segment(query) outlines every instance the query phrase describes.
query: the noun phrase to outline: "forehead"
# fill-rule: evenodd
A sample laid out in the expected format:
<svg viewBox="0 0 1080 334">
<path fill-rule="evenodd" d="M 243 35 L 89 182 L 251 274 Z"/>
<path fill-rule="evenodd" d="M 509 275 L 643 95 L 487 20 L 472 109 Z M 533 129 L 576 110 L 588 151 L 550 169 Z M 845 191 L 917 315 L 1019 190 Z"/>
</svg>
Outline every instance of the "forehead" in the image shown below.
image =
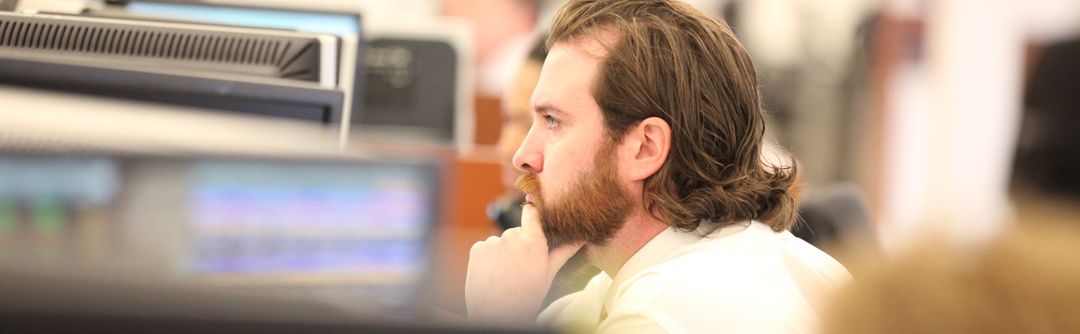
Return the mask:
<svg viewBox="0 0 1080 334">
<path fill-rule="evenodd" d="M 607 53 L 601 43 L 591 38 L 579 38 L 554 44 L 549 52 L 542 68 L 537 86 L 532 97 L 533 107 L 550 106 L 557 108 L 566 113 L 573 113 L 580 112 L 584 109 L 591 109 L 600 110 L 592 96 L 592 86 L 597 75 L 602 58 Z"/>
</svg>

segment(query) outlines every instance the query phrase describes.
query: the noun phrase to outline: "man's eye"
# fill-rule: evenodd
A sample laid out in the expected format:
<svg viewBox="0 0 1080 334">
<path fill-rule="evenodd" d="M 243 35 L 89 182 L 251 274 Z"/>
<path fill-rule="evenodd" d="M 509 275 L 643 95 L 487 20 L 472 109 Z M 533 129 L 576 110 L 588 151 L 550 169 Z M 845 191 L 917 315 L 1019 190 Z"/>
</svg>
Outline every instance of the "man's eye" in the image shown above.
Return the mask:
<svg viewBox="0 0 1080 334">
<path fill-rule="evenodd" d="M 549 129 L 553 129 L 559 125 L 559 120 L 558 120 L 553 117 L 549 115 L 545 115 L 543 116 L 547 123 L 547 128 Z"/>
</svg>

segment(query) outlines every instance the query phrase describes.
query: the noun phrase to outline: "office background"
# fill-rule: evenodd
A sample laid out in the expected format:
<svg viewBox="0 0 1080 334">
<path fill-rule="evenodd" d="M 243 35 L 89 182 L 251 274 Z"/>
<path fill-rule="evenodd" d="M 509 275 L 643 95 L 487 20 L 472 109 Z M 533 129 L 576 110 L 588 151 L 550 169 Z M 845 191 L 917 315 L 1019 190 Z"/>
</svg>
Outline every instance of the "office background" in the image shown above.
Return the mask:
<svg viewBox="0 0 1080 334">
<path fill-rule="evenodd" d="M 560 1 L 492 0 L 326 1 L 186 1 L 4 0 L 0 20 L 0 176 L 0 261 L 38 266 L 114 266 L 154 272 L 165 278 L 236 289 L 255 286 L 262 292 L 326 301 L 348 309 L 394 317 L 410 317 L 415 304 L 461 314 L 468 246 L 499 231 L 486 214 L 487 206 L 505 191 L 494 146 L 498 139 L 504 90 Z M 1076 135 L 1080 3 L 1068 0 L 849 0 L 700 0 L 690 2 L 729 21 L 754 57 L 769 114 L 769 139 L 799 159 L 803 203 L 826 203 L 834 196 L 853 198 L 866 213 L 871 234 L 836 235 L 836 243 L 872 243 L 885 253 L 896 253 L 934 234 L 965 243 L 988 238 L 1019 224 L 1080 223 L 1080 165 Z"/>
</svg>

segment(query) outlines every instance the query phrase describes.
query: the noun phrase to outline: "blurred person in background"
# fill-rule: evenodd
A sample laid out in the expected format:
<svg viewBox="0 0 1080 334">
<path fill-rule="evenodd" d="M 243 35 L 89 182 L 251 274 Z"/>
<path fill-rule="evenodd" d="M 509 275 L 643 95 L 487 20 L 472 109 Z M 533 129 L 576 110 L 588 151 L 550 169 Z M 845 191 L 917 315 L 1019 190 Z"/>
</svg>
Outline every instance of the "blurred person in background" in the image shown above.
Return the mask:
<svg viewBox="0 0 1080 334">
<path fill-rule="evenodd" d="M 443 14 L 450 17 L 459 17 L 471 22 L 473 26 L 477 67 L 477 91 L 478 95 L 498 97 L 504 88 L 509 86 L 522 56 L 528 51 L 535 36 L 534 32 L 541 15 L 541 0 L 443 0 Z"/>
<path fill-rule="evenodd" d="M 846 270 L 829 256 L 787 232 L 794 221 L 795 200 L 790 193 L 795 176 L 794 167 L 776 167 L 762 162 L 764 116 L 751 59 L 726 24 L 680 1 L 649 0 L 569 1 L 557 14 L 548 40 L 549 52 L 532 97 L 533 124 L 514 158 L 514 165 L 527 174 L 516 183 L 527 195 L 520 226 L 472 246 L 466 282 L 466 303 L 470 320 L 524 324 L 536 321 L 596 332 L 800 332 L 814 328 L 821 298 L 851 279 Z M 583 290 L 561 298 L 540 313 L 541 304 L 557 272 L 580 250 L 588 262 L 602 270 Z"/>
<path fill-rule="evenodd" d="M 1080 333 L 1080 260 L 1080 230 L 1075 226 L 1056 225 L 1032 226 L 1018 225 L 1017 229 L 1008 231 L 975 247 L 941 239 L 921 244 L 892 261 L 876 257 L 865 258 L 852 268 L 860 280 L 839 292 L 823 318 L 823 333 L 835 334 L 862 333 L 956 333 Z"/>
<path fill-rule="evenodd" d="M 504 92 L 502 100 L 502 120 L 499 138 L 496 147 L 500 162 L 502 166 L 501 177 L 503 183 L 507 188 L 505 193 L 489 206 L 488 215 L 503 230 L 520 226 L 521 212 L 521 205 L 524 201 L 524 194 L 514 187 L 515 180 L 521 173 L 514 166 L 512 160 L 515 152 L 525 138 L 532 124 L 533 114 L 530 100 L 539 78 L 542 65 L 547 55 L 547 51 L 544 45 L 546 35 L 537 40 L 526 58 L 521 64 L 509 87 Z"/>
</svg>

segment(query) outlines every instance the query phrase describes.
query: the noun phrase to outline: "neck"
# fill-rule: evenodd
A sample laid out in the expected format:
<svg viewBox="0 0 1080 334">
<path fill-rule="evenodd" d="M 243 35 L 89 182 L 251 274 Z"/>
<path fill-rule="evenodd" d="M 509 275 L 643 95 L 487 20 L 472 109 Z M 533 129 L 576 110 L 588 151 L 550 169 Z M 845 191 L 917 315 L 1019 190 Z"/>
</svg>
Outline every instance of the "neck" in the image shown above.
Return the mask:
<svg viewBox="0 0 1080 334">
<path fill-rule="evenodd" d="M 586 254 L 590 263 L 602 270 L 610 277 L 614 277 L 626 262 L 645 245 L 669 226 L 647 214 L 642 210 L 636 210 L 608 242 L 603 245 L 597 245 L 589 244 L 586 248 Z"/>
</svg>

